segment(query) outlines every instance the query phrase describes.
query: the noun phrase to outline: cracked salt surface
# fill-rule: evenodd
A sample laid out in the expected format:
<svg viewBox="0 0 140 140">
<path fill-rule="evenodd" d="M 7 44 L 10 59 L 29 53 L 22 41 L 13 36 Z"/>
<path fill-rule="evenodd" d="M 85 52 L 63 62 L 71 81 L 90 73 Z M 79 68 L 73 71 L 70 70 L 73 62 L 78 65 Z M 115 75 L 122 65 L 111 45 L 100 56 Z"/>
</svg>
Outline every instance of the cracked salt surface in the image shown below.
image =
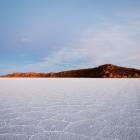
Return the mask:
<svg viewBox="0 0 140 140">
<path fill-rule="evenodd" d="M 140 140 L 140 83 L 139 79 L 75 79 L 67 79 L 69 78 L 61 79 L 21 79 L 7 79 L 0 79 L 0 140 Z"/>
</svg>

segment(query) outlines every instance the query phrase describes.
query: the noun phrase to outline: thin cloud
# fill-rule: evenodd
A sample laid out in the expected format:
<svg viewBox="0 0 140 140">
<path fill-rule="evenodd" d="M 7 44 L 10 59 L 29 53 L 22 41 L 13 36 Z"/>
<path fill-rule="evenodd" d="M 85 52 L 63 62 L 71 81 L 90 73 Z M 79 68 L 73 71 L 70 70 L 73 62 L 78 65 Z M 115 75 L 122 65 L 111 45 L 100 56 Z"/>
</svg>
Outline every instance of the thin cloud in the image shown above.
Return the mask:
<svg viewBox="0 0 140 140">
<path fill-rule="evenodd" d="M 36 71 L 59 71 L 65 69 L 65 70 L 69 69 L 73 69 L 87 67 L 95 67 L 95 66 L 107 63 L 111 63 L 119 65 L 130 66 L 139 68 L 138 62 L 140 62 L 140 58 L 138 54 L 137 55 L 133 54 L 135 49 L 135 52 L 140 52 L 139 46 L 140 42 L 137 38 L 134 38 L 136 32 L 140 32 L 140 30 L 133 30 L 133 32 L 130 30 L 120 26 L 116 25 L 112 25 L 111 27 L 109 26 L 99 29 L 101 30 L 87 32 L 90 30 L 83 31 L 83 33 L 77 41 L 68 48 L 68 47 L 61 48 L 59 51 L 53 53 L 46 57 L 40 62 L 34 64 L 30 64 L 24 67 L 23 69 L 27 71 Z"/>
<path fill-rule="evenodd" d="M 23 43 L 27 43 L 33 41 L 28 37 L 24 36 L 19 38 L 19 42 Z"/>
<path fill-rule="evenodd" d="M 106 20 L 96 29 L 91 27 L 89 27 L 79 34 L 79 38 L 73 40 L 77 40 L 76 41 L 71 43 L 67 46 L 62 46 L 56 51 L 52 51 L 52 53 L 47 56 L 40 61 L 35 63 L 25 65 L 25 66 L 20 67 L 16 67 L 16 71 L 35 71 L 40 72 L 59 71 L 64 70 L 81 68 L 90 67 L 94 67 L 102 64 L 109 63 L 110 63 L 118 65 L 140 68 L 140 63 L 139 65 L 140 59 L 139 55 L 140 51 L 140 47 L 139 46 L 140 42 L 139 37 L 140 39 L 140 28 L 139 30 L 140 21 L 139 17 L 135 17 L 135 20 L 131 20 L 131 18 L 127 16 L 126 21 L 128 17 L 129 19 L 129 24 L 123 23 L 125 24 L 119 24 L 111 22 L 105 22 Z M 31 40 L 23 36 L 22 41 L 24 42 L 29 41 Z"/>
</svg>

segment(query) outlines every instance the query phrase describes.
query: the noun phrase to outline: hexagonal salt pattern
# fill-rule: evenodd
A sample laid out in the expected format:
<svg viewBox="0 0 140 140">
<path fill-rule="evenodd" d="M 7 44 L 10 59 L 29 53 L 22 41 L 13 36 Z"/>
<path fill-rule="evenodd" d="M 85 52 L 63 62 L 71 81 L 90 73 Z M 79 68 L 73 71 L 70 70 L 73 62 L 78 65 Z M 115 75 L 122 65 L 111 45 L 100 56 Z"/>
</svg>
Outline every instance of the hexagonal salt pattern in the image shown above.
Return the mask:
<svg viewBox="0 0 140 140">
<path fill-rule="evenodd" d="M 29 140 L 29 136 L 21 134 L 0 134 L 0 140 Z"/>
<path fill-rule="evenodd" d="M 82 120 L 84 121 L 80 121 L 72 123 L 65 129 L 65 131 L 73 133 L 82 135 L 87 136 L 93 137 L 96 136 L 96 135 L 99 131 L 105 127 L 106 123 L 105 121 L 97 120 Z"/>
<path fill-rule="evenodd" d="M 61 79 L 17 79 L 7 79 L 0 79 L 0 140 L 140 140 L 140 81 L 137 79 L 77 79 L 67 79 L 69 78 Z"/>
<path fill-rule="evenodd" d="M 119 126 L 111 126 L 111 125 L 106 127 L 97 135 L 104 137 L 111 138 L 115 138 L 121 140 L 125 140 L 123 139 L 128 140 L 140 140 L 140 128 L 131 127 Z"/>
<path fill-rule="evenodd" d="M 37 134 L 32 137 L 31 136 L 31 140 L 90 140 L 90 138 L 88 137 L 77 135 L 69 133 L 63 132 L 45 132 L 43 133 Z"/>
<path fill-rule="evenodd" d="M 8 134 L 6 133 L 11 134 L 23 134 L 32 135 L 41 131 L 43 129 L 39 129 L 37 128 L 33 125 L 14 125 L 12 126 L 8 125 L 4 127 L 1 127 L 0 130 L 0 134 Z"/>
<path fill-rule="evenodd" d="M 38 127 L 42 128 L 46 131 L 63 131 L 64 129 L 68 124 L 68 122 L 62 121 L 54 120 L 48 119 L 50 120 L 46 120 L 40 121 L 40 124 L 39 122 Z"/>
</svg>

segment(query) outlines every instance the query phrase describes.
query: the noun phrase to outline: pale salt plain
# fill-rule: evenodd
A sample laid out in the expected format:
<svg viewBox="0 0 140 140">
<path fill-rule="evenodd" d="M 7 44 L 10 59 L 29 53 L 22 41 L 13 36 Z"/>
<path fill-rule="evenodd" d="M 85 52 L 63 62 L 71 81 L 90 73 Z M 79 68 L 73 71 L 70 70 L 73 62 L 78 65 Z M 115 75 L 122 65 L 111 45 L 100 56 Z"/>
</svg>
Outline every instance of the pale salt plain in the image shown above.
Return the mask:
<svg viewBox="0 0 140 140">
<path fill-rule="evenodd" d="M 18 79 L 0 79 L 0 140 L 140 140 L 140 79 L 82 79 L 84 78 L 76 79 L 67 79 L 69 78 L 61 79 Z"/>
</svg>

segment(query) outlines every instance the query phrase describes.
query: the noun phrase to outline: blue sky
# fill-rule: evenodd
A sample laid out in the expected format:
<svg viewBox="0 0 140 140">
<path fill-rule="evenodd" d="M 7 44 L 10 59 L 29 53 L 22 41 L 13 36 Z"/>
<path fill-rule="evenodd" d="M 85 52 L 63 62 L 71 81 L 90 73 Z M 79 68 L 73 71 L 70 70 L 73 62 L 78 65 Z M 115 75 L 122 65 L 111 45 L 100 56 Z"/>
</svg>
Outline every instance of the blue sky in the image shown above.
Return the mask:
<svg viewBox="0 0 140 140">
<path fill-rule="evenodd" d="M 36 72 L 42 72 L 57 71 L 80 68 L 93 67 L 107 63 L 131 67 L 140 68 L 140 0 L 0 0 L 0 74 L 16 72 L 20 71 L 21 72 L 31 71 Z"/>
</svg>

